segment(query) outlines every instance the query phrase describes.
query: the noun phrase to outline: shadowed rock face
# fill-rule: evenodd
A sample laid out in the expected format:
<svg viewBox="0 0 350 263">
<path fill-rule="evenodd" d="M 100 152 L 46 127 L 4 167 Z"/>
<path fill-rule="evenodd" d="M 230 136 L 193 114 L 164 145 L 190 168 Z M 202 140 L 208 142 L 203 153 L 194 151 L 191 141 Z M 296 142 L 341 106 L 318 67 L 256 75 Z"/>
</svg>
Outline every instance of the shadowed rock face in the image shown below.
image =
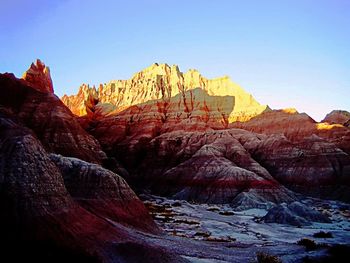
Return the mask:
<svg viewBox="0 0 350 263">
<path fill-rule="evenodd" d="M 139 189 L 149 188 L 156 193 L 174 198 L 190 200 L 207 203 L 229 203 L 235 206 L 239 205 L 253 207 L 258 204 L 276 203 L 295 200 L 295 196 L 276 181 L 266 169 L 253 159 L 244 144 L 257 145 L 261 139 L 260 136 L 243 130 L 234 129 L 219 131 L 195 132 L 176 131 L 163 134 L 146 143 L 140 141 L 136 144 L 121 144 L 116 148 L 115 155 L 123 161 L 132 176 L 128 180 Z M 252 197 L 248 203 L 247 196 Z M 130 153 L 125 156 L 125 152 Z"/>
<path fill-rule="evenodd" d="M 54 154 L 50 154 L 50 158 L 57 166 L 61 171 L 64 181 L 66 187 L 71 196 L 83 207 L 89 211 L 117 222 L 143 230 L 158 233 L 158 229 L 144 205 L 130 188 L 124 179 L 110 171 L 98 165 L 89 163 L 75 158 L 69 158 Z"/>
<path fill-rule="evenodd" d="M 90 135 L 83 129 L 70 111 L 53 93 L 41 92 L 27 85 L 26 82 L 16 79 L 12 74 L 0 74 L 0 104 L 5 107 L 11 110 L 25 126 L 33 130 L 44 146 L 47 151 L 62 154 L 62 155 L 76 157 L 90 162 L 101 163 L 106 157 L 97 140 Z"/>
<path fill-rule="evenodd" d="M 41 144 L 30 130 L 22 127 L 6 114 L 0 113 L 0 208 L 2 212 L 0 219 L 0 227 L 1 233 L 0 242 L 3 249 L 2 256 L 6 258 L 11 257 L 13 261 L 33 260 L 37 262 L 58 262 L 76 260 L 80 262 L 133 262 L 134 256 L 127 250 L 123 249 L 125 244 L 136 247 L 143 251 L 144 262 L 152 262 L 163 259 L 167 262 L 184 262 L 185 260 L 153 244 L 148 244 L 146 237 L 135 232 L 134 227 L 143 231 L 158 232 L 157 228 L 150 218 L 142 203 L 122 179 L 116 175 L 98 166 L 75 159 L 66 158 L 55 155 L 48 155 Z M 79 191 L 73 191 L 73 180 L 78 185 Z M 71 180 L 62 180 L 61 169 L 65 178 L 71 177 Z M 98 187 L 94 182 L 99 182 L 103 188 Z M 65 183 L 73 194 L 66 190 Z M 122 223 L 128 227 L 121 226 L 118 222 Z M 112 189 L 107 193 L 103 192 L 108 189 Z M 55 162 L 59 164 L 57 169 Z M 141 220 L 145 221 L 138 224 Z"/>
<path fill-rule="evenodd" d="M 140 105 L 140 111 L 130 108 L 118 114 L 99 119 L 95 122 L 83 120 L 84 125 L 101 143 L 107 153 L 121 161 L 131 175 L 129 182 L 141 190 L 147 185 L 156 193 L 179 198 L 207 202 L 252 203 L 251 196 L 256 204 L 268 200 L 283 201 L 286 195 L 279 193 L 280 198 L 271 198 L 272 191 L 266 189 L 275 187 L 273 183 L 260 181 L 264 174 L 268 174 L 271 178 L 296 191 L 320 197 L 338 199 L 349 201 L 350 155 L 350 130 L 346 127 L 317 123 L 308 116 L 291 110 L 266 112 L 244 123 L 233 123 L 228 126 L 241 128 L 215 131 L 200 119 L 193 118 L 187 122 L 171 122 L 170 116 L 165 124 L 160 121 L 152 122 L 152 117 L 146 121 L 139 117 L 138 112 L 152 112 Z M 266 196 L 262 199 L 248 190 L 257 184 L 265 186 L 258 196 Z M 130 124 L 123 122 L 125 115 L 136 120 Z M 255 164 L 250 167 L 246 164 L 250 162 Z M 252 131 L 246 133 L 243 129 Z M 231 151 L 228 158 L 226 154 Z"/>
<path fill-rule="evenodd" d="M 2 93 L 0 100 L 0 207 L 2 214 L 0 221 L 0 242 L 4 258 L 11 257 L 14 262 L 30 261 L 39 262 L 121 262 L 134 262 L 135 257 L 125 246 L 138 248 L 142 253 L 144 262 L 162 261 L 167 262 L 183 262 L 187 261 L 163 248 L 161 248 L 149 238 L 150 233 L 156 234 L 160 232 L 142 203 L 122 178 L 96 164 L 89 163 L 81 160 L 48 153 L 53 152 L 82 158 L 93 162 L 114 164 L 113 160 L 106 160 L 97 140 L 83 130 L 69 109 L 52 93 L 39 91 L 41 87 L 31 88 L 26 81 L 17 79 L 11 74 L 0 74 L 0 89 Z"/>
<path fill-rule="evenodd" d="M 67 193 L 61 176 L 56 166 L 51 162 L 43 148 L 29 129 L 22 128 L 10 119 L 1 115 L 0 124 L 0 152 L 1 164 L 0 169 L 1 194 L 3 198 L 1 198 L 2 205 L 11 204 L 11 210 L 6 210 L 1 219 L 7 221 L 8 217 L 16 220 L 12 223 L 17 223 L 28 216 L 40 216 L 59 209 L 72 207 L 72 203 Z M 6 224 L 10 224 L 9 220 Z"/>
</svg>

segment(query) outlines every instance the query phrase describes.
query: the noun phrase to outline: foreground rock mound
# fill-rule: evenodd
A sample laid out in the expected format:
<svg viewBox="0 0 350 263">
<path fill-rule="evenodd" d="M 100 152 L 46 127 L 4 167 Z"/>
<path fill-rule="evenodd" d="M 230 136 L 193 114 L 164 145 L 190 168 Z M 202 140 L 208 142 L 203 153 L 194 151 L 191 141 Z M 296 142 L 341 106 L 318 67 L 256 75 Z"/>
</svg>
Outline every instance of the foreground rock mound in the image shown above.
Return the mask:
<svg viewBox="0 0 350 263">
<path fill-rule="evenodd" d="M 65 185 L 71 196 L 83 207 L 89 211 L 117 222 L 143 230 L 154 232 L 158 232 L 155 224 L 144 205 L 130 188 L 124 179 L 110 171 L 98 165 L 89 163 L 75 158 L 69 158 L 54 154 L 50 154 L 50 159 L 55 163 L 62 173 Z"/>
<path fill-rule="evenodd" d="M 146 242 L 146 237 L 139 234 L 132 228 L 126 228 L 116 222 L 130 219 L 130 224 L 139 229 L 157 231 L 155 225 L 147 222 L 149 216 L 147 211 L 139 208 L 144 207 L 122 179 L 105 171 L 101 174 L 89 172 L 88 175 L 101 183 L 111 180 L 115 182 L 110 188 L 114 188 L 114 192 L 103 195 L 97 185 L 87 183 L 80 187 L 79 194 L 86 197 L 87 201 L 77 198 L 78 202 L 74 201 L 66 188 L 60 171 L 52 161 L 40 143 L 29 129 L 24 128 L 17 124 L 9 117 L 1 113 L 0 120 L 0 208 L 3 213 L 0 219 L 0 227 L 1 233 L 0 242 L 2 246 L 4 259 L 10 257 L 15 261 L 32 260 L 36 262 L 58 262 L 76 260 L 80 262 L 133 262 L 134 256 L 127 250 L 119 249 L 126 244 L 136 247 L 143 251 L 144 262 L 152 262 L 164 259 L 164 262 L 184 262 L 183 259 L 154 244 Z M 134 204 L 138 211 L 130 215 L 125 215 L 125 207 Z M 95 208 L 94 205 L 104 205 L 104 201 L 111 204 L 111 211 L 103 211 L 104 207 Z M 139 225 L 140 218 L 144 218 L 145 222 Z M 85 166 L 95 166 L 84 162 Z M 55 160 L 59 156 L 50 156 Z M 74 160 L 75 164 L 83 161 Z M 98 176 L 104 177 L 99 180 Z M 72 173 L 72 177 L 77 174 Z M 119 189 L 120 193 L 115 193 Z"/>
<path fill-rule="evenodd" d="M 144 262 L 162 261 L 167 262 L 182 262 L 186 261 L 155 242 L 149 237 L 160 232 L 142 203 L 121 177 L 97 165 L 72 158 L 47 153 L 52 152 L 78 157 L 97 163 L 105 162 L 105 155 L 96 139 L 83 130 L 69 109 L 52 93 L 42 91 L 40 87 L 32 88 L 27 81 L 17 79 L 11 74 L 0 74 L 0 88 L 2 95 L 0 99 L 0 207 L 2 214 L 0 221 L 0 242 L 3 258 L 10 258 L 14 262 L 28 261 L 43 262 L 134 262 L 135 255 L 129 250 L 122 249 L 125 245 L 143 250 L 142 257 Z"/>
<path fill-rule="evenodd" d="M 311 225 L 312 222 L 331 223 L 331 220 L 325 215 L 299 202 L 294 202 L 288 205 L 286 204 L 280 204 L 270 209 L 267 214 L 263 218 L 266 223 L 272 223 L 287 224 L 295 226 Z"/>
</svg>

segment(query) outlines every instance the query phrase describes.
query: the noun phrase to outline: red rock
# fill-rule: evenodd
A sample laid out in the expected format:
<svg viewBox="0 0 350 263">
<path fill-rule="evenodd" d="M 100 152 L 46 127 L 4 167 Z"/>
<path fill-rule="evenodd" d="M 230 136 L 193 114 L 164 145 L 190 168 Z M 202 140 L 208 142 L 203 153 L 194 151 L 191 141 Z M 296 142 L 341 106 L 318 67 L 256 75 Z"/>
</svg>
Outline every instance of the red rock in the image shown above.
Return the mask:
<svg viewBox="0 0 350 263">
<path fill-rule="evenodd" d="M 59 170 L 51 160 L 41 144 L 30 130 L 21 126 L 14 122 L 12 117 L 2 109 L 0 113 L 0 168 L 1 175 L 0 188 L 0 208 L 2 212 L 0 223 L 2 254 L 3 258 L 11 257 L 14 262 L 22 261 L 49 262 L 63 261 L 68 262 L 75 260 L 79 262 L 129 262 L 135 258 L 134 254 L 127 250 L 123 249 L 126 243 L 131 248 L 137 248 L 142 255 L 144 262 L 157 261 L 161 259 L 170 262 L 185 262 L 180 257 L 175 255 L 164 248 L 160 248 L 149 241 L 146 236 L 137 232 L 133 228 L 123 226 L 112 220 L 117 218 L 122 221 L 125 215 L 114 214 L 125 210 L 132 200 L 132 204 L 141 203 L 127 185 L 115 175 L 102 175 L 115 180 L 113 187 L 120 187 L 121 193 L 117 195 L 113 192 L 109 193 L 99 192 L 97 185 L 92 184 L 93 188 L 87 189 L 89 184 L 79 185 L 80 189 L 79 193 L 88 200 L 80 201 L 72 198 L 66 189 L 65 183 Z M 104 200 L 109 203 L 109 196 L 120 201 L 113 204 L 111 211 L 102 211 L 105 207 L 94 209 L 92 203 L 97 200 L 100 205 Z M 138 216 L 133 219 L 135 212 L 129 216 L 131 224 L 142 218 L 146 223 L 150 215 L 144 210 L 138 210 Z M 94 173 L 91 169 L 86 176 L 93 181 L 98 180 L 98 167 Z M 91 202 L 89 206 L 77 203 Z M 83 167 L 79 165 L 78 170 Z M 115 208 L 119 206 L 119 210 Z"/>
<path fill-rule="evenodd" d="M 30 86 L 35 89 L 42 92 L 54 93 L 53 85 L 50 73 L 50 70 L 41 60 L 37 59 L 35 65 L 33 62 L 31 65 L 29 69 L 24 73 L 22 78 L 26 81 L 27 85 Z"/>
<path fill-rule="evenodd" d="M 47 151 L 61 154 L 67 156 L 76 157 L 90 162 L 101 163 L 106 157 L 97 140 L 87 133 L 80 125 L 68 108 L 53 93 L 41 92 L 27 85 L 13 76 L 4 74 L 0 74 L 0 104 L 9 109 L 18 117 L 23 124 L 32 129 L 43 144 Z"/>
<path fill-rule="evenodd" d="M 156 233 L 160 232 L 158 228 L 152 219 L 144 205 L 130 188 L 124 179 L 110 171 L 98 165 L 89 163 L 75 158 L 64 157 L 60 155 L 50 154 L 50 158 L 60 170 L 64 179 L 65 185 L 70 195 L 83 207 L 97 215 L 105 217 L 122 224 L 134 227 L 141 230 Z"/>
<path fill-rule="evenodd" d="M 333 110 L 333 111 L 326 115 L 326 117 L 321 121 L 331 124 L 340 124 L 349 127 L 350 125 L 350 113 L 347 111 L 337 110 Z"/>
<path fill-rule="evenodd" d="M 338 147 L 350 155 L 350 130 L 349 128 L 339 124 L 318 123 L 306 114 L 304 113 L 299 114 L 296 110 L 290 109 L 286 109 L 284 110 L 275 110 L 267 112 L 253 118 L 246 122 L 237 122 L 230 124 L 230 127 L 240 128 L 258 133 L 271 134 L 283 134 L 290 140 L 294 142 L 303 141 L 306 137 L 310 137 L 314 134 L 328 141 L 333 143 Z"/>
<path fill-rule="evenodd" d="M 224 80 L 216 82 L 215 87 L 208 85 L 197 71 L 190 71 L 182 76 L 175 68 L 156 65 L 136 74 L 131 81 L 117 81 L 101 86 L 98 90 L 83 86 L 77 96 L 65 97 L 64 102 L 72 108 L 78 107 L 80 115 L 85 113 L 81 106 L 85 100 L 85 112 L 89 113 L 80 119 L 82 126 L 97 138 L 108 155 L 116 157 L 125 165 L 130 175 L 129 181 L 141 190 L 147 185 L 155 192 L 177 198 L 193 199 L 204 202 L 231 202 L 235 197 L 242 202 L 254 203 L 253 199 L 283 201 L 278 195 L 282 196 L 287 200 L 291 200 L 281 189 L 276 191 L 275 184 L 270 182 L 271 178 L 297 191 L 307 192 L 308 187 L 315 187 L 310 193 L 319 196 L 350 200 L 347 192 L 349 172 L 350 129 L 338 124 L 317 123 L 305 113 L 299 114 L 295 109 L 273 110 L 267 108 L 252 116 L 248 97 L 239 93 L 221 93 L 221 88 L 226 89 L 233 88 Z M 244 163 L 251 159 L 256 161 L 255 167 L 260 166 L 267 169 L 270 179 L 266 181 L 261 181 L 261 174 L 248 170 L 255 174 L 247 173 L 247 166 L 209 153 L 196 157 L 198 149 L 190 154 L 183 154 L 192 146 L 181 143 L 190 132 L 206 134 L 215 133 L 211 139 L 218 142 L 221 135 L 217 134 L 213 130 L 223 130 L 228 128 L 236 128 L 252 131 L 241 141 L 224 136 L 234 147 L 242 147 L 246 153 L 241 158 Z M 117 109 L 96 113 L 99 103 L 92 103 L 90 94 L 106 103 L 114 104 Z M 155 142 L 166 145 L 170 142 L 170 148 L 160 152 L 169 152 L 164 159 L 159 156 L 159 149 L 152 144 Z M 211 142 L 196 142 L 191 143 L 205 147 L 212 148 Z M 174 141 L 182 146 L 178 149 L 172 149 Z M 261 185 L 264 189 L 262 196 L 257 192 Z M 336 189 L 341 188 L 343 183 L 345 188 L 336 194 Z M 294 155 L 302 152 L 306 156 L 300 157 Z M 173 95 L 173 90 L 179 90 L 178 94 Z M 260 137 L 259 133 L 272 136 Z M 153 73 L 158 77 L 153 80 Z M 183 82 L 188 83 L 181 87 Z"/>
</svg>

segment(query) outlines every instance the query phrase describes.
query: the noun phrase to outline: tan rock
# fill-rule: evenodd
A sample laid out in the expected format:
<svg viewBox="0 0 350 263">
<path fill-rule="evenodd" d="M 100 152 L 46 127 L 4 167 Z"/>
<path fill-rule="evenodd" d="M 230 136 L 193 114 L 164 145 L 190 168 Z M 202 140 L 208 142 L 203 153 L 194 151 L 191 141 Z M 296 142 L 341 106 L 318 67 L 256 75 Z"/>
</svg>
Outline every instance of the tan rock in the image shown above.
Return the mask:
<svg viewBox="0 0 350 263">
<path fill-rule="evenodd" d="M 162 103 L 168 103 L 170 99 L 177 96 L 181 96 L 187 101 L 191 100 L 190 91 L 199 88 L 206 92 L 209 96 L 226 97 L 230 97 L 232 108 L 228 114 L 228 121 L 231 122 L 238 120 L 245 121 L 269 108 L 265 105 L 260 105 L 251 95 L 246 92 L 238 85 L 232 82 L 227 76 L 221 78 L 211 79 L 204 78 L 197 70 L 190 70 L 183 74 L 176 65 L 170 66 L 166 64 L 155 64 L 137 73 L 130 80 L 116 80 L 100 86 L 97 91 L 85 84 L 81 86 L 77 95 L 68 96 L 66 95 L 62 97 L 62 101 L 71 109 L 74 114 L 81 116 L 86 114 L 84 103 L 88 98 L 90 92 L 97 93 L 98 100 L 102 103 L 110 103 L 116 106 L 119 112 L 133 105 L 137 105 L 145 103 L 149 101 L 158 101 Z"/>
<path fill-rule="evenodd" d="M 39 59 L 37 59 L 35 63 L 36 64 L 32 63 L 29 69 L 23 74 L 22 79 L 24 79 L 28 85 L 34 88 L 39 91 L 43 92 L 54 93 L 52 79 L 51 80 L 50 69 Z"/>
</svg>

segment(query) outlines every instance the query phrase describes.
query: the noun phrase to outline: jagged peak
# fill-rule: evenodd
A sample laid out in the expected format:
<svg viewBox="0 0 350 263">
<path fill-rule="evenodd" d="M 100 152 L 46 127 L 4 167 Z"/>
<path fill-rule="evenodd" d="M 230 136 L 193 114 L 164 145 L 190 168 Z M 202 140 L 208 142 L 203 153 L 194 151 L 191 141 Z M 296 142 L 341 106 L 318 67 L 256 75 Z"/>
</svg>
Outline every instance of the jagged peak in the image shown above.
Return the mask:
<svg viewBox="0 0 350 263">
<path fill-rule="evenodd" d="M 32 63 L 27 71 L 23 73 L 22 79 L 25 80 L 27 85 L 42 92 L 54 93 L 53 85 L 50 73 L 50 71 L 49 67 L 44 64 L 40 59 L 37 59 L 35 63 Z"/>
<path fill-rule="evenodd" d="M 129 80 L 114 80 L 100 86 L 97 91 L 98 96 L 100 103 L 109 103 L 116 106 L 117 109 L 124 109 L 130 106 L 144 103 L 148 101 L 161 100 L 167 100 L 180 94 L 184 94 L 185 92 L 199 88 L 206 92 L 210 96 L 228 96 L 235 97 L 235 105 L 230 121 L 234 121 L 243 111 L 245 116 L 252 116 L 262 112 L 268 107 L 265 105 L 260 105 L 253 97 L 237 84 L 232 81 L 227 75 L 212 79 L 208 79 L 201 75 L 197 69 L 190 69 L 184 73 L 180 71 L 179 66 L 175 64 L 170 66 L 165 63 L 155 63 L 133 75 Z M 65 97 L 64 101 L 66 105 L 75 105 L 75 106 L 68 106 L 77 114 L 85 113 L 85 106 L 83 101 L 88 100 L 89 93 L 87 90 L 89 86 L 85 86 L 79 92 L 76 97 L 69 98 Z"/>
</svg>

